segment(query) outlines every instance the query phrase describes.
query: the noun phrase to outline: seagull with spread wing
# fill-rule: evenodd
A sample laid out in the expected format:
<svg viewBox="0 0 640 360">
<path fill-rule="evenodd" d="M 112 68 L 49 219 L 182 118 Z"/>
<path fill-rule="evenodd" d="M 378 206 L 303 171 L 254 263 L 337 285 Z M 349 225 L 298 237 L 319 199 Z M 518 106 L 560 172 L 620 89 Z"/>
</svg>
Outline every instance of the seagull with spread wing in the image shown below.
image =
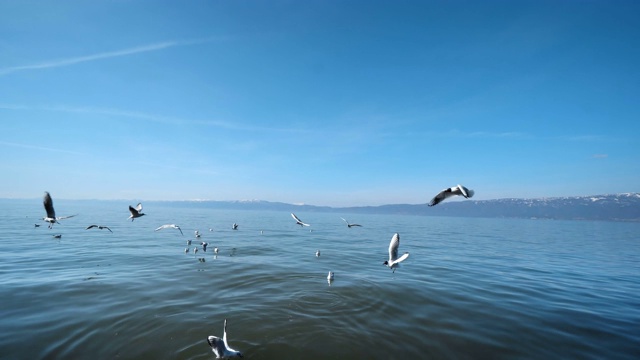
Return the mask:
<svg viewBox="0 0 640 360">
<path fill-rule="evenodd" d="M 355 226 L 356 227 L 361 227 L 362 225 L 354 223 L 353 224 L 348 222 L 346 219 L 342 218 L 341 218 L 347 225 L 350 228 Z"/>
<path fill-rule="evenodd" d="M 293 213 L 291 213 L 291 215 L 296 222 L 296 224 L 300 225 L 301 227 L 304 226 L 310 226 L 310 224 L 307 224 L 303 222 Z"/>
<path fill-rule="evenodd" d="M 86 230 L 92 229 L 93 228 L 97 228 L 101 230 L 104 229 L 110 230 L 108 231 L 112 232 L 112 231 L 109 227 L 105 226 L 97 225 L 91 225 L 87 227 Z"/>
<path fill-rule="evenodd" d="M 165 224 L 155 229 L 154 231 L 157 231 L 162 230 L 168 228 L 172 228 L 177 229 L 182 233 L 180 234 L 184 235 L 181 229 L 178 225 L 174 224 Z"/>
<path fill-rule="evenodd" d="M 474 191 L 467 188 L 461 185 L 456 185 L 456 186 L 449 188 L 444 189 L 439 192 L 428 204 L 428 206 L 434 206 L 438 204 L 446 199 L 450 197 L 457 196 L 462 196 L 466 198 L 470 198 L 474 196 Z"/>
<path fill-rule="evenodd" d="M 128 219 L 132 219 L 131 220 L 133 223 L 134 219 L 145 215 L 145 214 L 141 212 L 143 207 L 141 203 L 138 203 L 136 207 L 129 206 L 129 210 L 131 214 Z"/>
<path fill-rule="evenodd" d="M 410 253 L 406 252 L 398 259 L 399 238 L 399 234 L 395 233 L 391 239 L 388 252 L 389 252 L 389 260 L 384 262 L 383 264 L 386 265 L 395 272 L 395 270 L 399 265 L 402 262 L 408 258 L 409 254 Z"/>
<path fill-rule="evenodd" d="M 43 219 L 44 221 L 49 223 L 48 228 L 51 229 L 54 223 L 59 223 L 59 220 L 70 218 L 76 216 L 76 215 L 65 216 L 61 217 L 56 217 L 51 196 L 50 196 L 49 192 L 45 192 L 43 200 L 43 204 L 47 215 Z"/>
<path fill-rule="evenodd" d="M 227 321 L 225 318 L 224 325 L 224 329 L 223 338 L 221 339 L 215 336 L 208 336 L 207 341 L 213 352 L 218 359 L 224 358 L 228 358 L 237 357 L 243 358 L 242 353 L 233 349 L 228 345 L 227 336 Z"/>
</svg>

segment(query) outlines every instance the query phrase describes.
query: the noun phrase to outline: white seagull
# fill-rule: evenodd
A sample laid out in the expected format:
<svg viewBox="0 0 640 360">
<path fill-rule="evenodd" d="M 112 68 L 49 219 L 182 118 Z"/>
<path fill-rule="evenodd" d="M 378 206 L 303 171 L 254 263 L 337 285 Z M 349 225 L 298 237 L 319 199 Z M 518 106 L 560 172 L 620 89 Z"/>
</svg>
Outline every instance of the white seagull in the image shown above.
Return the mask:
<svg viewBox="0 0 640 360">
<path fill-rule="evenodd" d="M 214 248 L 214 253 L 217 254 L 219 253 L 219 248 L 217 247 Z"/>
<path fill-rule="evenodd" d="M 96 225 L 91 225 L 87 227 L 86 230 L 92 229 L 93 228 L 97 228 L 101 230 L 104 229 L 110 230 L 108 231 L 112 232 L 110 228 L 106 226 Z"/>
<path fill-rule="evenodd" d="M 141 212 L 143 207 L 141 203 L 138 203 L 136 207 L 129 206 L 129 210 L 131 214 L 128 219 L 131 219 L 131 221 L 134 221 L 134 219 L 145 215 L 145 214 Z"/>
<path fill-rule="evenodd" d="M 293 213 L 291 213 L 291 217 L 292 216 L 295 221 L 296 219 L 296 224 L 300 225 L 301 227 L 304 226 L 310 226 L 310 225 L 303 222 Z"/>
<path fill-rule="evenodd" d="M 330 284 L 334 279 L 334 274 L 331 270 L 328 274 L 327 279 L 327 280 Z"/>
<path fill-rule="evenodd" d="M 195 236 L 196 238 L 200 238 L 201 236 L 201 235 L 198 230 L 195 230 Z"/>
<path fill-rule="evenodd" d="M 317 250 L 315 254 L 317 256 L 315 257 L 320 257 L 321 253 L 320 250 Z"/>
<path fill-rule="evenodd" d="M 428 204 L 428 206 L 434 206 L 446 199 L 450 197 L 460 195 L 466 198 L 470 198 L 474 196 L 474 191 L 470 190 L 463 186 L 458 184 L 458 185 L 453 187 L 444 189 L 437 194 Z"/>
<path fill-rule="evenodd" d="M 354 226 L 359 227 L 363 226 L 359 224 L 353 224 L 349 223 L 346 219 L 342 218 L 341 218 L 347 225 L 350 228 Z"/>
<path fill-rule="evenodd" d="M 227 334 L 226 330 L 227 326 L 227 321 L 225 318 L 224 325 L 224 329 L 223 338 L 221 339 L 215 336 L 208 336 L 207 341 L 212 350 L 218 359 L 225 358 L 229 358 L 238 357 L 243 358 L 242 353 L 233 349 L 229 347 L 227 339 Z"/>
<path fill-rule="evenodd" d="M 389 249 L 389 260 L 382 263 L 390 268 L 395 272 L 396 266 L 397 268 L 400 263 L 408 258 L 409 254 L 410 253 L 406 252 L 399 258 L 398 257 L 399 237 L 399 233 L 395 233 L 392 238 L 390 242 Z"/>
<path fill-rule="evenodd" d="M 178 225 L 174 224 L 165 224 L 155 229 L 154 231 L 158 231 L 167 228 L 171 228 L 178 229 L 181 233 L 183 236 L 183 233 L 181 229 Z"/>
<path fill-rule="evenodd" d="M 56 217 L 51 196 L 46 191 L 43 199 L 43 203 L 47 216 L 42 219 L 49 224 L 48 228 L 51 229 L 54 223 L 58 223 L 60 219 L 61 220 L 69 218 L 76 216 L 77 215 L 73 215 L 61 217 Z"/>
</svg>

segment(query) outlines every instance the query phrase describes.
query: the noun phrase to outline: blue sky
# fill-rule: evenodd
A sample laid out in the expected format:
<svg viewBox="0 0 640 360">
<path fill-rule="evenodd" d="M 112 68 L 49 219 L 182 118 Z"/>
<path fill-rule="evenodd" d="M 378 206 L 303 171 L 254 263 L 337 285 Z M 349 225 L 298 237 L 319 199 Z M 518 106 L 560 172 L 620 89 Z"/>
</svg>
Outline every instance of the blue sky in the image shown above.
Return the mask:
<svg viewBox="0 0 640 360">
<path fill-rule="evenodd" d="M 0 174 L 0 198 L 37 198 L 46 190 L 56 199 L 121 199 L 152 200 L 197 199 L 228 200 L 254 199 L 335 206 L 374 205 L 393 203 L 426 203 L 439 190 L 459 183 L 475 190 L 477 199 L 568 196 L 640 191 L 640 25 L 640 2 L 634 1 L 324 1 L 91 1 L 0 1 Z"/>
</svg>

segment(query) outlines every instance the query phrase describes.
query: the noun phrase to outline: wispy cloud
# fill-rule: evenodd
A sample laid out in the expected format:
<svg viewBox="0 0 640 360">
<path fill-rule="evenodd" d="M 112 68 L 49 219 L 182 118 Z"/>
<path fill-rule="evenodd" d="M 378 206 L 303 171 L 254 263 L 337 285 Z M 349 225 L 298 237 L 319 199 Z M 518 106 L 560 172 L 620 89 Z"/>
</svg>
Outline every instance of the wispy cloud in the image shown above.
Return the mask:
<svg viewBox="0 0 640 360">
<path fill-rule="evenodd" d="M 143 120 L 151 122 L 173 125 L 196 125 L 209 126 L 233 130 L 243 131 L 262 132 L 299 133 L 303 133 L 308 132 L 308 130 L 297 128 L 278 128 L 249 125 L 238 122 L 234 122 L 217 120 L 211 120 L 189 119 L 136 111 L 111 108 L 105 108 L 85 106 L 50 105 L 40 106 L 27 106 L 19 104 L 4 104 L 0 103 L 0 109 L 11 110 L 28 110 L 75 113 L 103 115 L 115 117 L 128 118 Z"/>
<path fill-rule="evenodd" d="M 591 157 L 598 159 L 603 159 L 608 157 L 608 154 L 595 154 Z"/>
<path fill-rule="evenodd" d="M 52 152 L 65 153 L 77 155 L 85 155 L 79 152 L 63 149 L 59 149 L 39 146 L 28 144 L 14 143 L 12 142 L 0 141 L 0 146 L 4 146 L 20 148 L 27 149 L 42 151 L 48 152 Z"/>
<path fill-rule="evenodd" d="M 43 61 L 44 62 L 0 68 L 0 77 L 15 72 L 33 70 L 39 70 L 60 67 L 69 66 L 80 63 L 100 60 L 137 54 L 147 52 L 158 51 L 174 47 L 190 45 L 208 42 L 215 40 L 217 38 L 206 38 L 202 39 L 196 39 L 180 41 L 168 41 L 118 50 L 94 54 L 90 55 Z"/>
</svg>

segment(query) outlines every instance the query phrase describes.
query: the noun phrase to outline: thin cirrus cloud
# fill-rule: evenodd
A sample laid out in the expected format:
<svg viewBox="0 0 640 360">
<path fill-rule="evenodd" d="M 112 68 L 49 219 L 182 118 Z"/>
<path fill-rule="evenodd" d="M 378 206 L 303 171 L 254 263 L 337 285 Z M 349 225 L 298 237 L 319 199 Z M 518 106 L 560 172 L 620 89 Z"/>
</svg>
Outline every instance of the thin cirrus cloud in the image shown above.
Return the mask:
<svg viewBox="0 0 640 360">
<path fill-rule="evenodd" d="M 64 149 L 60 149 L 47 147 L 38 146 L 29 144 L 16 143 L 12 142 L 0 141 L 0 146 L 4 146 L 18 148 L 28 149 L 42 151 L 47 152 L 51 152 L 64 153 L 78 155 L 83 155 L 83 153 L 78 152 Z"/>
<path fill-rule="evenodd" d="M 38 63 L 0 68 L 0 76 L 22 71 L 39 70 L 75 65 L 75 64 L 112 58 L 132 55 L 142 53 L 162 50 L 180 46 L 184 46 L 210 42 L 220 38 L 213 38 L 196 39 L 180 41 L 169 41 L 112 51 L 83 56 L 44 61 Z"/>
</svg>

